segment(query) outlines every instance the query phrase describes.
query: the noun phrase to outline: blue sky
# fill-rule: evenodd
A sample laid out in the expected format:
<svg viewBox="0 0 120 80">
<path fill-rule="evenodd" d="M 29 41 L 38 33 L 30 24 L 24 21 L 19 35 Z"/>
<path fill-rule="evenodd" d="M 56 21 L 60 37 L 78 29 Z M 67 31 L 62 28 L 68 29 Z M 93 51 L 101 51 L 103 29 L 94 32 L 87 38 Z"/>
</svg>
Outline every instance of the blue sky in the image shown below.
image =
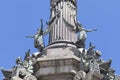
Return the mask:
<svg viewBox="0 0 120 80">
<path fill-rule="evenodd" d="M 31 35 L 35 33 L 38 27 L 39 29 L 40 25 L 40 19 L 43 18 L 44 22 L 44 27 L 46 27 L 46 26 L 45 22 L 49 20 L 49 7 L 50 9 L 49 4 L 50 0 L 0 0 L 0 67 L 3 67 L 8 69 L 15 65 L 15 59 L 19 56 L 23 57 L 25 52 L 30 48 L 32 53 L 37 51 L 33 46 L 33 39 L 26 39 L 25 36 L 27 35 Z M 96 32 L 88 33 L 88 36 L 86 44 L 88 45 L 90 41 L 91 42 L 98 47 L 96 47 L 96 49 L 101 51 L 102 53 L 102 58 L 107 61 L 107 60 L 112 59 L 113 61 L 111 66 L 117 70 L 116 73 L 119 74 L 120 74 L 120 46 L 120 20 L 120 0 L 77 0 L 78 4 L 78 20 L 84 25 L 86 29 L 97 28 L 98 31 Z M 0 80 L 2 77 L 2 75 L 0 71 Z M 46 37 L 46 45 L 48 39 Z"/>
</svg>

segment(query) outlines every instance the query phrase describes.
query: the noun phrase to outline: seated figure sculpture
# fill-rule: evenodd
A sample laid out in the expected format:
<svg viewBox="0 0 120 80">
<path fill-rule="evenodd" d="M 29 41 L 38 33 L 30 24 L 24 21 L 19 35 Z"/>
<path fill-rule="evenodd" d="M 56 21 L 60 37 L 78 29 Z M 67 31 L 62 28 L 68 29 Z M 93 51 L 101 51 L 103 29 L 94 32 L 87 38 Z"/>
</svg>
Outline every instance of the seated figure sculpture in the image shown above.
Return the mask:
<svg viewBox="0 0 120 80">
<path fill-rule="evenodd" d="M 30 54 L 30 50 L 28 50 L 28 53 L 27 51 L 23 61 L 21 58 L 22 57 L 18 57 L 16 60 L 16 64 L 18 64 L 11 69 L 13 70 L 8 70 L 2 69 L 2 73 L 4 74 L 5 78 L 4 80 L 37 80 L 35 76 L 31 75 L 33 74 L 33 69 L 32 58 Z"/>
</svg>

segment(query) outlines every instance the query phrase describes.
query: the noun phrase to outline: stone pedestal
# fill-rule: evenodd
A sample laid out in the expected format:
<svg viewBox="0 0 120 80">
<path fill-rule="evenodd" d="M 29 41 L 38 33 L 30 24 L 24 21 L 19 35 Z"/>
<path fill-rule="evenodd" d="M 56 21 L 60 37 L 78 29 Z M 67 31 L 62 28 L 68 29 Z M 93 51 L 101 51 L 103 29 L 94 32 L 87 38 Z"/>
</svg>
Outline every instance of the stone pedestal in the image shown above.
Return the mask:
<svg viewBox="0 0 120 80">
<path fill-rule="evenodd" d="M 38 79 L 39 80 L 49 80 L 47 79 L 52 80 L 57 80 L 55 79 L 60 80 L 73 80 L 71 79 L 75 76 L 74 75 L 71 71 L 72 70 L 78 71 L 79 67 L 79 61 L 73 57 L 65 58 L 66 57 L 59 59 L 53 59 L 49 60 L 47 59 L 42 61 L 42 60 L 37 61 L 37 63 L 33 66 L 35 67 L 34 72 L 35 70 L 35 75 Z"/>
<path fill-rule="evenodd" d="M 74 75 L 75 74 L 71 72 L 72 70 L 77 71 L 79 71 L 79 64 L 80 62 L 78 57 L 74 55 L 73 51 L 71 49 L 75 48 L 73 47 L 75 46 L 68 44 L 70 45 L 65 46 L 65 44 L 63 47 L 63 44 L 59 44 L 55 45 L 47 46 L 49 47 L 45 50 L 46 54 L 44 57 L 38 58 L 37 62 L 34 65 L 34 73 L 36 74 L 34 74 L 38 79 L 39 80 L 73 80 Z"/>
</svg>

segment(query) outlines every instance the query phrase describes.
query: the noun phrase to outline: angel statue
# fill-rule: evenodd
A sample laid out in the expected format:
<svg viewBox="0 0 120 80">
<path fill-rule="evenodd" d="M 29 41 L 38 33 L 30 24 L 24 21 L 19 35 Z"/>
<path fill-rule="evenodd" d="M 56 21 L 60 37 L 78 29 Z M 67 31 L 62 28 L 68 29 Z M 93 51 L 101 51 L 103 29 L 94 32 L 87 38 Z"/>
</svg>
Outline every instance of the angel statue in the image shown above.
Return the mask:
<svg viewBox="0 0 120 80">
<path fill-rule="evenodd" d="M 88 30 L 84 28 L 83 28 L 82 24 L 81 24 L 77 22 L 76 25 L 77 26 L 76 31 L 77 32 L 79 33 L 78 37 L 78 41 L 76 43 L 81 45 L 78 47 L 83 47 L 84 48 L 85 47 L 85 43 L 87 36 L 87 32 L 91 32 L 96 31 L 98 30 L 94 28 L 95 29 L 90 29 Z"/>
<path fill-rule="evenodd" d="M 43 22 L 41 18 L 41 29 L 38 29 L 36 33 L 37 34 L 35 34 L 31 36 L 25 36 L 28 38 L 34 38 L 34 47 L 36 48 L 41 52 L 42 51 L 44 47 L 43 36 Z"/>
</svg>

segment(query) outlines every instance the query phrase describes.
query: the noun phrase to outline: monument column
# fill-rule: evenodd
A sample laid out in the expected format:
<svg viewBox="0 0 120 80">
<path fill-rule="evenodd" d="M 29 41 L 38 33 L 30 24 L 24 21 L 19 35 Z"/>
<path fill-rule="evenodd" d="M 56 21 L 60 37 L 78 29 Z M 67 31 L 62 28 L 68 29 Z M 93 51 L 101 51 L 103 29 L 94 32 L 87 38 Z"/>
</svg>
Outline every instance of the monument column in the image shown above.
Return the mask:
<svg viewBox="0 0 120 80">
<path fill-rule="evenodd" d="M 77 40 L 77 35 L 74 29 L 76 28 L 75 25 L 76 16 L 77 12 L 76 8 L 77 8 L 76 4 L 76 0 L 51 0 L 50 6 L 51 6 L 50 10 L 51 10 L 49 23 L 48 24 L 49 38 L 50 42 L 49 44 L 44 50 L 41 54 L 45 54 L 45 56 L 43 57 L 39 57 L 34 65 L 34 69 L 35 75 L 38 79 L 39 80 L 73 80 L 75 74 L 71 71 L 79 71 L 79 66 L 80 60 L 78 56 L 79 55 L 79 51 L 76 47 L 75 43 Z"/>
<path fill-rule="evenodd" d="M 49 42 L 51 43 L 59 41 L 77 42 L 75 41 L 77 41 L 77 37 L 75 31 L 74 31 L 71 29 L 75 27 L 74 19 L 75 21 L 77 12 L 76 7 L 77 9 L 76 3 L 77 5 L 76 0 L 51 0 L 50 6 L 51 8 L 50 7 L 51 12 L 50 16 L 50 20 L 52 23 L 51 22 L 50 27 L 52 27 L 52 29 L 49 34 L 50 36 Z M 68 25 L 72 25 L 74 27 L 72 27 Z"/>
</svg>

